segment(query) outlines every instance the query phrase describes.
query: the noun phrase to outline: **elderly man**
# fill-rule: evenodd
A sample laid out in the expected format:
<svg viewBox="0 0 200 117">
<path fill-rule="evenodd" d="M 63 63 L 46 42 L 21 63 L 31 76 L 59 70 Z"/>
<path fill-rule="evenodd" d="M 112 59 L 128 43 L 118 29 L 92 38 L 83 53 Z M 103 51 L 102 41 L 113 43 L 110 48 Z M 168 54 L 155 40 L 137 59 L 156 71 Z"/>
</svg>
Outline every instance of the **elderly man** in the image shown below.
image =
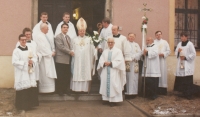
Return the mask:
<svg viewBox="0 0 200 117">
<path fill-rule="evenodd" d="M 73 76 L 72 77 L 71 84 L 70 88 L 74 91 L 79 92 L 88 92 L 89 90 L 89 86 L 92 79 L 92 75 L 94 75 L 95 69 L 95 63 L 97 56 L 97 51 L 94 46 L 91 42 L 91 39 L 87 36 L 85 36 L 87 25 L 84 19 L 82 18 L 80 18 L 77 23 L 77 27 L 79 36 L 74 39 L 73 42 L 72 47 L 73 45 L 74 56 L 72 60 L 72 72 Z"/>
<path fill-rule="evenodd" d="M 166 40 L 162 39 L 162 33 L 161 31 L 157 31 L 155 32 L 156 40 L 155 38 L 154 42 L 158 47 L 159 57 L 160 63 L 161 77 L 159 77 L 159 83 L 158 94 L 165 95 L 167 94 L 167 85 L 168 87 L 167 80 L 168 80 L 167 77 L 167 69 L 166 58 L 169 56 L 170 52 L 170 48 L 168 42 Z"/>
<path fill-rule="evenodd" d="M 127 99 L 135 97 L 138 93 L 138 82 L 139 78 L 138 80 L 139 74 L 139 65 L 138 61 L 140 60 L 141 55 L 141 51 L 140 47 L 135 41 L 136 35 L 133 33 L 129 33 L 128 36 L 129 43 L 131 47 L 131 57 L 130 68 L 130 72 L 126 72 L 126 81 L 127 79 L 126 88 L 126 93 L 125 91 L 126 97 L 125 95 L 126 99 Z"/>
<path fill-rule="evenodd" d="M 175 52 L 176 55 L 178 60 L 177 65 L 175 76 L 176 76 L 175 80 L 174 89 L 176 91 L 182 92 L 184 97 L 191 100 L 194 89 L 193 91 L 193 76 L 195 69 L 194 71 L 195 62 L 196 52 L 193 43 L 191 42 L 187 39 L 188 35 L 186 32 L 182 32 L 180 35 L 181 37 L 181 41 L 177 46 Z"/>
<path fill-rule="evenodd" d="M 145 66 L 145 63 L 146 63 L 146 72 L 144 67 L 143 67 L 142 76 L 144 77 L 145 75 L 145 92 L 146 94 L 144 95 L 151 99 L 156 99 L 157 97 L 157 93 L 159 77 L 161 77 L 160 69 L 159 58 L 158 48 L 157 45 L 154 44 L 154 40 L 150 37 L 149 36 L 146 40 L 147 48 L 143 50 L 143 56 L 146 57 L 146 62 L 142 63 L 144 64 L 142 65 Z"/>
<path fill-rule="evenodd" d="M 124 86 L 126 82 L 125 66 L 124 59 L 122 52 L 118 48 L 114 47 L 114 45 L 115 43 L 113 38 L 109 38 L 107 42 L 109 48 L 104 50 L 100 58 L 99 63 L 97 69 L 100 73 L 101 82 L 100 91 L 99 93 L 102 95 L 102 99 L 105 101 L 109 101 L 111 105 L 112 106 L 116 104 L 112 102 L 121 102 L 123 101 L 122 92 L 124 88 Z"/>
<path fill-rule="evenodd" d="M 39 74 L 39 92 L 42 93 L 50 93 L 55 91 L 55 79 L 57 78 L 57 74 L 56 73 L 54 61 L 53 57 L 55 56 L 55 51 L 53 49 L 53 45 L 52 40 L 49 39 L 47 34 L 48 32 L 48 25 L 46 23 L 42 23 L 40 26 L 41 31 L 37 36 L 35 39 L 36 42 L 38 46 L 38 51 L 39 63 L 39 67 L 40 71 Z"/>
<path fill-rule="evenodd" d="M 130 51 L 131 53 L 131 48 L 129 43 L 128 42 L 127 38 L 119 33 L 119 27 L 117 25 L 113 25 L 112 28 L 112 33 L 113 35 L 107 38 L 113 38 L 115 40 L 115 44 L 114 46 L 122 51 L 122 53 L 124 57 L 125 61 L 131 61 L 131 55 Z M 108 48 L 108 46 L 106 43 L 105 48 Z"/>
<path fill-rule="evenodd" d="M 69 21 L 70 19 L 70 14 L 68 12 L 64 12 L 66 13 L 63 13 L 63 21 L 60 22 L 57 26 L 55 33 L 55 37 L 62 32 L 61 25 L 65 23 L 66 25 L 67 23 L 69 27 L 68 30 L 67 34 L 70 38 L 71 39 L 75 39 L 73 38 L 77 37 L 77 35 L 73 24 Z"/>
<path fill-rule="evenodd" d="M 44 12 L 42 12 L 40 16 L 41 21 L 37 24 L 35 26 L 33 29 L 32 37 L 34 41 L 36 37 L 37 39 L 37 34 L 38 36 L 41 32 L 40 27 L 42 23 L 46 23 L 48 26 L 48 31 L 46 35 L 47 35 L 49 39 L 52 43 L 52 47 L 54 52 L 55 50 L 54 39 L 54 35 L 53 30 L 51 24 L 47 21 L 48 19 L 48 13 Z"/>
<path fill-rule="evenodd" d="M 71 56 L 75 55 L 74 54 L 74 52 L 72 50 L 72 45 L 70 37 L 67 35 L 68 29 L 68 24 L 65 24 L 65 23 L 61 25 L 61 28 L 62 32 L 56 36 L 55 40 L 56 48 L 56 53 L 57 53 L 55 57 L 56 67 L 57 75 L 58 77 L 56 81 L 56 90 L 59 94 L 61 97 L 64 93 L 68 93 L 66 94 L 70 95 L 70 83 L 71 73 L 70 64 Z"/>
</svg>

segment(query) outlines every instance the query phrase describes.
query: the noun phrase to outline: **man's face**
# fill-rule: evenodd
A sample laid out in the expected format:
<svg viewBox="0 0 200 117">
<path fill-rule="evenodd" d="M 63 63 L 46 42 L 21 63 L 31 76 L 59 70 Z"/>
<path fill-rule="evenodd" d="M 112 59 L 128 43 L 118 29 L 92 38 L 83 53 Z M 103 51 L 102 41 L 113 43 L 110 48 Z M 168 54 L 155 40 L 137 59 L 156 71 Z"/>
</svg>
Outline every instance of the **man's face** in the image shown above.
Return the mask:
<svg viewBox="0 0 200 117">
<path fill-rule="evenodd" d="M 183 42 L 187 41 L 187 37 L 183 35 L 182 37 L 181 35 L 181 41 Z"/>
<path fill-rule="evenodd" d="M 19 41 L 21 46 L 25 47 L 26 45 L 26 41 L 27 41 L 26 37 L 21 37 Z"/>
<path fill-rule="evenodd" d="M 66 34 L 68 31 L 68 26 L 67 25 L 63 25 L 63 27 L 61 29 L 62 33 Z"/>
<path fill-rule="evenodd" d="M 109 39 L 107 43 L 109 48 L 112 49 L 115 43 L 113 39 Z"/>
<path fill-rule="evenodd" d="M 160 32 L 156 33 L 155 37 L 156 35 L 156 39 L 160 40 L 162 38 L 162 34 L 163 33 Z"/>
<path fill-rule="evenodd" d="M 70 15 L 66 15 L 63 17 L 63 21 L 67 23 L 68 23 L 70 19 Z"/>
<path fill-rule="evenodd" d="M 46 23 L 48 19 L 48 16 L 47 15 L 43 15 L 40 17 L 43 23 Z"/>
<path fill-rule="evenodd" d="M 135 35 L 133 34 L 129 34 L 128 36 L 128 40 L 131 42 L 133 42 L 135 39 Z"/>
<path fill-rule="evenodd" d="M 146 40 L 146 44 L 149 45 L 151 45 L 153 43 L 153 39 L 151 38 L 147 38 Z"/>
<path fill-rule="evenodd" d="M 117 35 L 118 33 L 118 29 L 115 27 L 112 28 L 112 33 L 113 35 Z"/>
<path fill-rule="evenodd" d="M 32 32 L 29 31 L 25 32 L 25 37 L 26 35 L 27 40 L 31 40 L 31 33 Z"/>
<path fill-rule="evenodd" d="M 105 28 L 109 27 L 108 26 L 108 23 L 106 22 L 102 22 L 102 26 Z"/>
<path fill-rule="evenodd" d="M 44 27 L 43 28 L 43 33 L 46 34 L 48 33 L 48 26 Z"/>
<path fill-rule="evenodd" d="M 81 29 L 83 30 L 78 30 L 78 32 L 79 36 L 83 37 L 85 34 L 85 30 Z"/>
</svg>

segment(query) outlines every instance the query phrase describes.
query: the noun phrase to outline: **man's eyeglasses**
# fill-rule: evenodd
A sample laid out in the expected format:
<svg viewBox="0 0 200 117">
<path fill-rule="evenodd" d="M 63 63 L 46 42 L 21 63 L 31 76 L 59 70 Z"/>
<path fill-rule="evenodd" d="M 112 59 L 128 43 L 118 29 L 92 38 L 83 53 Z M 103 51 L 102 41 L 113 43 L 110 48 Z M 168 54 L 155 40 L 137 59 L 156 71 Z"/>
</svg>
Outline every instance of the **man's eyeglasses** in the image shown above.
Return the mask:
<svg viewBox="0 0 200 117">
<path fill-rule="evenodd" d="M 109 44 L 113 44 L 115 42 L 106 42 Z"/>
</svg>

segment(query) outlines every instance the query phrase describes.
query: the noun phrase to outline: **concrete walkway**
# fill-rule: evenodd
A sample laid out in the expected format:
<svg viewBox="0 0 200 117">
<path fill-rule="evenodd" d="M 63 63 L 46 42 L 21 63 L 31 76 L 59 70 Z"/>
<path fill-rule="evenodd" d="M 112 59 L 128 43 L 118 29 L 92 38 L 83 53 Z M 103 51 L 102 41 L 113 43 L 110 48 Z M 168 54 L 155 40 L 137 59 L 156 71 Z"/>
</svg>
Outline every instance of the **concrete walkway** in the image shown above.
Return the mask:
<svg viewBox="0 0 200 117">
<path fill-rule="evenodd" d="M 104 105 L 103 106 L 102 101 L 40 101 L 40 106 L 36 108 L 25 112 L 25 117 L 147 117 L 144 115 L 127 102 L 126 101 L 119 103 L 116 106 L 112 107 L 108 106 L 110 105 Z"/>
</svg>

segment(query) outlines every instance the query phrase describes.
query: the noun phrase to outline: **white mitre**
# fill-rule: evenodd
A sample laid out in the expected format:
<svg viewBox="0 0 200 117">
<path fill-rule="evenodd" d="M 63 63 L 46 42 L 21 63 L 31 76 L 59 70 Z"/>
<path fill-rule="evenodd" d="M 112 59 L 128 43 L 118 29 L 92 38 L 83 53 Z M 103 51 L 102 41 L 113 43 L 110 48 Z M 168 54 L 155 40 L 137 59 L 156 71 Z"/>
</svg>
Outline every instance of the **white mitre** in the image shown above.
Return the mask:
<svg viewBox="0 0 200 117">
<path fill-rule="evenodd" d="M 87 24 L 85 20 L 81 17 L 78 21 L 77 24 L 78 25 L 76 25 L 78 30 L 86 30 L 87 26 Z"/>
</svg>

